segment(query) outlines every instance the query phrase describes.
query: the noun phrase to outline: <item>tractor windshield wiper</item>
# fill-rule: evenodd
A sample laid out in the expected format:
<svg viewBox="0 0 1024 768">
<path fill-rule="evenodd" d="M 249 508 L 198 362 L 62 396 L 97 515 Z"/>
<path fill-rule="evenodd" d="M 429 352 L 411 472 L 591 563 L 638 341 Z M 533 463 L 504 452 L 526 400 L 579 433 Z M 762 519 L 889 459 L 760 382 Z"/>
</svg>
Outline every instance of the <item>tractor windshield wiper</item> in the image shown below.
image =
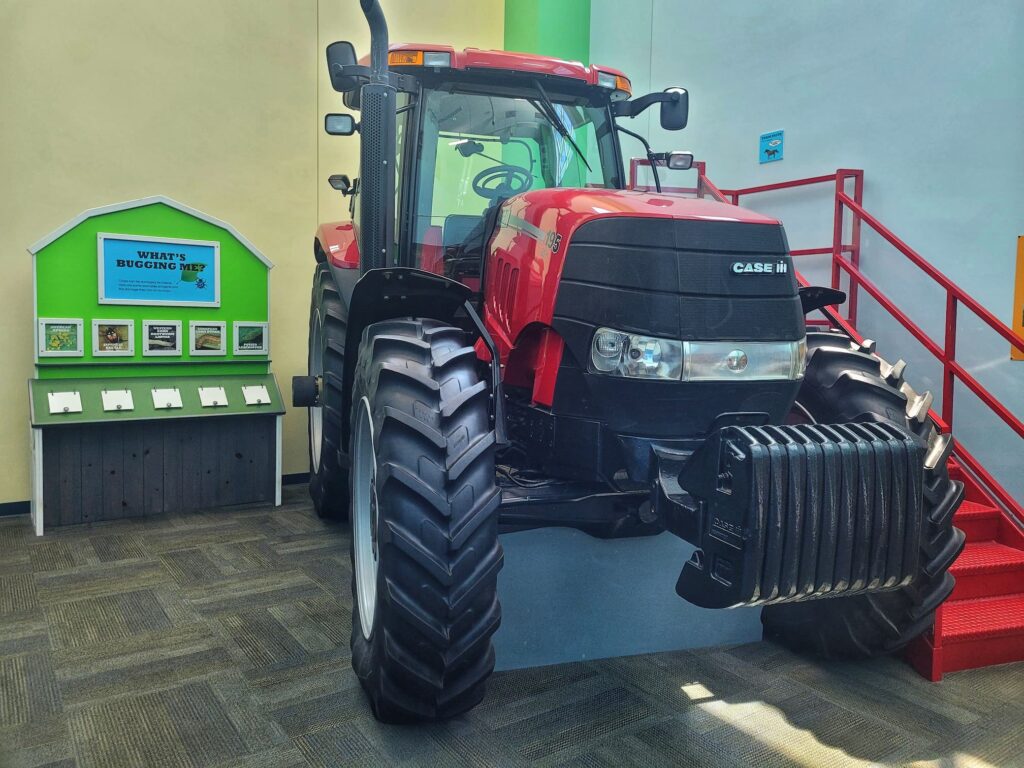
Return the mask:
<svg viewBox="0 0 1024 768">
<path fill-rule="evenodd" d="M 568 142 L 585 165 L 588 171 L 593 171 L 586 158 L 559 117 L 552 102 L 540 82 L 535 79 L 534 84 L 539 95 L 539 100 L 528 99 L 528 102 L 534 106 L 548 121 L 556 130 L 562 138 Z"/>
</svg>

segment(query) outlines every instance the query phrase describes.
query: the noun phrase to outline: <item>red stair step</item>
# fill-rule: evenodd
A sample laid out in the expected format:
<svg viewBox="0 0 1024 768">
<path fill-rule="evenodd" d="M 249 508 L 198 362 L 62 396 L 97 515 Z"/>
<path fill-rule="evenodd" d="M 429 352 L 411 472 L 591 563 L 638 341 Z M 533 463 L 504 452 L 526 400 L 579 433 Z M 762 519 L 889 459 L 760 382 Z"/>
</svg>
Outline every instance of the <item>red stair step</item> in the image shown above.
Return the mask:
<svg viewBox="0 0 1024 768">
<path fill-rule="evenodd" d="M 1024 633 L 1024 593 L 1016 593 L 997 597 L 966 600 L 956 600 L 946 603 L 943 610 L 942 632 L 944 645 L 949 642 L 963 642 L 968 640 L 1012 634 Z"/>
<path fill-rule="evenodd" d="M 965 500 L 977 502 L 984 504 L 988 502 L 988 498 L 987 494 L 972 476 L 967 473 L 961 466 L 951 460 L 947 465 L 951 479 L 958 480 L 964 483 L 965 489 Z"/>
<path fill-rule="evenodd" d="M 968 542 L 977 542 L 991 540 L 997 537 L 1001 513 L 997 508 L 990 505 L 973 501 L 964 501 L 954 517 L 954 525 L 964 531 Z"/>
<path fill-rule="evenodd" d="M 953 564 L 951 572 L 956 579 L 956 586 L 950 599 L 955 601 L 1011 594 L 1024 591 L 1024 551 L 992 541 L 969 542 L 959 557 Z"/>
<path fill-rule="evenodd" d="M 1024 592 L 997 597 L 947 602 L 943 608 L 942 633 L 942 648 L 943 668 L 947 672 L 1024 660 Z"/>
</svg>

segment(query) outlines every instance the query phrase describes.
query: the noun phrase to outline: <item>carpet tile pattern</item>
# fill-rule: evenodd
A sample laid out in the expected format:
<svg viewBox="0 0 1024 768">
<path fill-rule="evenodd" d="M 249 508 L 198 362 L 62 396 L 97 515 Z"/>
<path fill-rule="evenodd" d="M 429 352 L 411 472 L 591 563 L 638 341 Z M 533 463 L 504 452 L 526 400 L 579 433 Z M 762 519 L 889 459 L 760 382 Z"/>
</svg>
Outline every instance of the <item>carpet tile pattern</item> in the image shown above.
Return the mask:
<svg viewBox="0 0 1024 768">
<path fill-rule="evenodd" d="M 373 720 L 350 667 L 348 640 L 352 618 L 347 528 L 316 519 L 302 487 L 289 487 L 282 508 L 252 507 L 57 528 L 36 539 L 26 518 L 0 518 L 0 768 L 164 768 L 334 768 L 340 766 L 575 766 L 582 768 L 710 766 L 1024 766 L 1024 663 L 957 673 L 935 686 L 895 659 L 845 665 L 802 659 L 771 643 L 583 662 L 495 674 L 482 706 L 452 722 L 398 729 Z"/>
</svg>

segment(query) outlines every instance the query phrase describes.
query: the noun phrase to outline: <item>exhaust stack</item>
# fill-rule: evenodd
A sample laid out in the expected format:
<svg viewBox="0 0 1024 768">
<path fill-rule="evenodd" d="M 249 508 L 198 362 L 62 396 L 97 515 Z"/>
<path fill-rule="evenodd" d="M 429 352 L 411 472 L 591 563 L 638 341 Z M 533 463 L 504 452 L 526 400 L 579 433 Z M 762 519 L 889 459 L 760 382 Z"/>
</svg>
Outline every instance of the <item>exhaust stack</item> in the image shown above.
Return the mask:
<svg viewBox="0 0 1024 768">
<path fill-rule="evenodd" d="M 396 103 L 397 89 L 392 85 L 388 65 L 388 33 L 386 21 L 378 0 L 359 0 L 370 30 L 371 38 L 370 64 L 371 74 L 370 81 L 361 87 L 361 149 L 360 258 L 361 273 L 393 264 L 391 251 L 394 246 L 395 201 Z"/>
</svg>

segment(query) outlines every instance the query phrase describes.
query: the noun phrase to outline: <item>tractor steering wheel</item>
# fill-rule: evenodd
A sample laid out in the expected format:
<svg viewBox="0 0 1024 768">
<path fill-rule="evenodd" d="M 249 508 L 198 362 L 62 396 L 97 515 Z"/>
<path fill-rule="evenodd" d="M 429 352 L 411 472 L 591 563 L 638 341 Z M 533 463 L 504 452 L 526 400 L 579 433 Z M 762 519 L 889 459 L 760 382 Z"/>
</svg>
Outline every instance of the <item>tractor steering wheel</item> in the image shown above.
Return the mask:
<svg viewBox="0 0 1024 768">
<path fill-rule="evenodd" d="M 497 200 L 507 198 L 531 188 L 533 181 L 533 176 L 529 171 L 521 167 L 513 165 L 497 165 L 486 169 L 476 175 L 472 182 L 472 186 L 475 193 L 488 200 Z"/>
</svg>

